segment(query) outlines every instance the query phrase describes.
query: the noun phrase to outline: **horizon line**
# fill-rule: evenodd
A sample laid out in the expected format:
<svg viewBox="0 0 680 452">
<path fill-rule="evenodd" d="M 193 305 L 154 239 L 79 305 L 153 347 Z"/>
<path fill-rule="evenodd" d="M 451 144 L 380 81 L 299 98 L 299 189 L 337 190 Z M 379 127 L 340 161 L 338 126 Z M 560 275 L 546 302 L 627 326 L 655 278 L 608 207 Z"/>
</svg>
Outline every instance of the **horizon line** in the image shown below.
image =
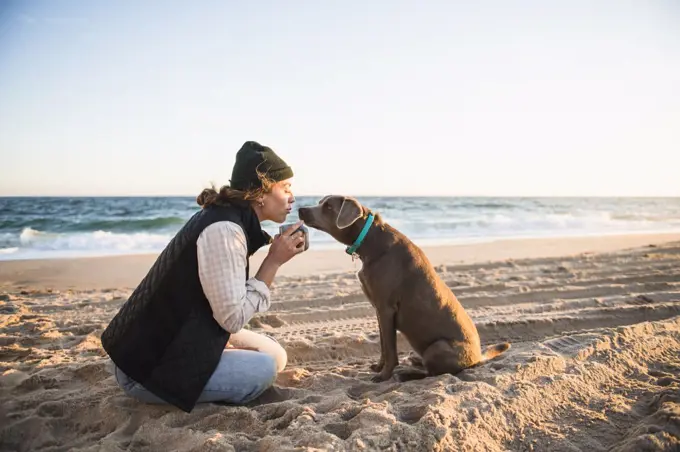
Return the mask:
<svg viewBox="0 0 680 452">
<path fill-rule="evenodd" d="M 346 196 L 350 196 L 358 198 L 630 198 L 680 198 L 680 194 L 676 195 L 497 195 L 451 194 L 413 195 L 391 194 L 384 195 L 376 194 L 347 194 Z M 129 194 L 125 195 L 105 194 L 83 195 L 4 195 L 0 194 L 0 199 L 17 198 L 196 198 L 196 195 L 180 194 Z M 323 197 L 330 194 L 305 194 L 295 195 L 296 198 L 303 197 Z M 340 196 L 341 194 L 329 193 Z"/>
</svg>

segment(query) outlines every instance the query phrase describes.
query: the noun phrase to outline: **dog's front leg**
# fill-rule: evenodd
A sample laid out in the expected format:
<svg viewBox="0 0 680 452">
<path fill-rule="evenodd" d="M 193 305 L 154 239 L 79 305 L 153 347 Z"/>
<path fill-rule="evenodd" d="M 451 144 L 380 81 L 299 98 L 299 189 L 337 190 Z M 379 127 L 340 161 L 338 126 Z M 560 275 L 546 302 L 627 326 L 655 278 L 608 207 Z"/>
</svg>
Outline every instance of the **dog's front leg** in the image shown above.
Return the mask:
<svg viewBox="0 0 680 452">
<path fill-rule="evenodd" d="M 372 382 L 379 382 L 387 380 L 391 377 L 394 369 L 398 362 L 396 343 L 396 332 L 395 317 L 396 313 L 393 309 L 387 308 L 378 310 L 379 325 L 381 340 L 381 361 L 383 365 L 380 373 L 372 378 Z"/>
<path fill-rule="evenodd" d="M 377 315 L 378 326 L 379 330 L 380 346 L 380 357 L 378 363 L 370 365 L 370 369 L 374 372 L 379 372 L 383 369 L 385 361 L 385 357 L 380 324 L 380 317 L 381 316 Z M 376 308 L 376 315 L 377 311 L 376 304 L 371 297 L 370 292 L 367 285 L 362 273 L 360 271 L 358 275 L 361 283 L 361 287 L 364 294 L 373 307 Z"/>
<path fill-rule="evenodd" d="M 382 338 L 382 329 L 380 323 L 380 315 L 377 316 L 378 322 L 379 333 L 380 347 L 380 355 L 378 363 L 370 365 L 370 369 L 374 372 L 381 372 L 385 364 L 385 359 L 384 342 Z"/>
</svg>

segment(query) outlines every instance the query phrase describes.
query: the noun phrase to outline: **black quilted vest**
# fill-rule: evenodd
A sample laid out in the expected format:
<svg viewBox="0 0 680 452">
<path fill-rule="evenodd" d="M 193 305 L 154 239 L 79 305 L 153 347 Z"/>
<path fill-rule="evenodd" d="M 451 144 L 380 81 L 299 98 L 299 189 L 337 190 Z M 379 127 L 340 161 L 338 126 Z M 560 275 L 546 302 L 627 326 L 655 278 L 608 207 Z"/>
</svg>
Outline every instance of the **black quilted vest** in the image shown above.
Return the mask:
<svg viewBox="0 0 680 452">
<path fill-rule="evenodd" d="M 262 229 L 255 213 L 249 206 L 207 207 L 195 214 L 173 238 L 159 256 L 148 273 L 121 308 L 103 333 L 101 339 L 102 345 L 114 363 L 128 376 L 159 397 L 187 412 L 192 410 L 205 385 L 217 366 L 230 335 L 214 320 L 211 308 L 200 283 L 197 258 L 197 239 L 205 228 L 218 221 L 230 221 L 240 225 L 246 233 L 249 257 L 272 238 Z M 247 279 L 249 269 L 245 269 Z"/>
</svg>

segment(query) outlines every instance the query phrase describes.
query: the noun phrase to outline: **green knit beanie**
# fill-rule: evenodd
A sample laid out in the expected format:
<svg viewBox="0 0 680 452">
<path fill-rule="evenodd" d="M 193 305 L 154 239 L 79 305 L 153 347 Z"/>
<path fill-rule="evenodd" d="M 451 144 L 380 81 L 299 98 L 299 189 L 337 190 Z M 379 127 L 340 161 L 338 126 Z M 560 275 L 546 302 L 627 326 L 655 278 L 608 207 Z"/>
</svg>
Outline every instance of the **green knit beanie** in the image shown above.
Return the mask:
<svg viewBox="0 0 680 452">
<path fill-rule="evenodd" d="M 284 180 L 293 177 L 293 171 L 271 148 L 261 145 L 254 141 L 246 141 L 236 155 L 236 160 L 232 172 L 230 183 L 232 188 L 239 190 L 257 189 L 262 187 L 262 183 L 258 177 L 258 172 L 262 173 L 270 179 L 276 182 Z"/>
</svg>

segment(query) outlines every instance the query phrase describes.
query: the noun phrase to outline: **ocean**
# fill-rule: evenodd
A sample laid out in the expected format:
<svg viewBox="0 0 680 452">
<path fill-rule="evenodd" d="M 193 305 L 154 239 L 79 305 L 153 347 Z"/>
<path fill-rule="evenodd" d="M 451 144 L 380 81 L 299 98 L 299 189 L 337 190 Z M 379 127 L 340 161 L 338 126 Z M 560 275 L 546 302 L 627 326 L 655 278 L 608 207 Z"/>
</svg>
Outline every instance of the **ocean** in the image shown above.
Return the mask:
<svg viewBox="0 0 680 452">
<path fill-rule="evenodd" d="M 419 245 L 431 245 L 482 242 L 505 238 L 555 237 L 666 232 L 680 232 L 680 198 L 532 198 L 454 197 L 357 197 L 362 203 L 380 213 L 387 222 L 403 232 Z M 179 229 L 199 208 L 192 197 L 0 197 L 0 260 L 154 253 L 160 252 Z M 312 229 L 310 249 L 343 248 L 326 234 Z M 321 197 L 297 197 L 295 207 L 316 204 Z M 277 232 L 277 224 L 265 222 L 263 228 L 273 234 Z M 286 221 L 297 221 L 296 208 Z"/>
</svg>

